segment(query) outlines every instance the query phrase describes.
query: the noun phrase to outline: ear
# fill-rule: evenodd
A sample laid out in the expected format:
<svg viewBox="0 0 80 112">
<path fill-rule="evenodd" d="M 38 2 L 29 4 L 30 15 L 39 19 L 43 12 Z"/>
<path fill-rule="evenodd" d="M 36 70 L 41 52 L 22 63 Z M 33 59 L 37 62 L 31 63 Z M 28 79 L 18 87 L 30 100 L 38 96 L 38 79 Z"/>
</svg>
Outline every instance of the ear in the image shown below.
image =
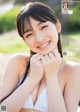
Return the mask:
<svg viewBox="0 0 80 112">
<path fill-rule="evenodd" d="M 61 31 L 61 25 L 58 19 L 57 18 L 56 27 L 59 34 Z"/>
</svg>

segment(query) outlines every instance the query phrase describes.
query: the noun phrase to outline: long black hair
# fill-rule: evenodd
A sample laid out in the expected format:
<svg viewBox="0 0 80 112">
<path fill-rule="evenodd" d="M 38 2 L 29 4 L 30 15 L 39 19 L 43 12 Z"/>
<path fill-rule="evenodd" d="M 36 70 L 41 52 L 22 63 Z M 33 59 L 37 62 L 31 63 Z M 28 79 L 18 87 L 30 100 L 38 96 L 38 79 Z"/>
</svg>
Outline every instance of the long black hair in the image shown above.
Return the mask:
<svg viewBox="0 0 80 112">
<path fill-rule="evenodd" d="M 53 12 L 53 10 L 48 6 L 40 2 L 30 2 L 28 3 L 24 6 L 21 8 L 21 10 L 17 16 L 16 23 L 18 32 L 20 36 L 24 39 L 23 35 L 24 33 L 24 25 L 25 23 L 24 22 L 26 21 L 26 31 L 28 27 L 31 27 L 30 21 L 29 17 L 31 17 L 36 20 L 42 22 L 50 21 L 51 22 L 55 24 L 57 23 L 57 18 L 55 12 Z M 57 44 L 58 50 L 61 55 L 61 57 L 63 57 L 62 52 L 61 42 L 60 38 L 60 34 L 58 34 L 59 39 L 58 37 L 58 43 Z M 27 75 L 29 67 L 30 67 L 30 59 L 28 65 L 28 66 L 25 73 L 24 77 L 21 83 L 20 83 L 21 85 L 24 81 Z M 34 54 L 36 53 L 32 51 L 30 51 L 30 52 L 30 57 Z"/>
<path fill-rule="evenodd" d="M 32 2 L 28 3 L 24 6 L 23 6 L 17 16 L 16 20 L 16 24 L 19 35 L 24 39 L 23 35 L 24 33 L 24 25 L 25 23 L 24 22 L 26 21 L 26 27 L 27 29 L 29 25 L 30 28 L 31 26 L 30 22 L 29 17 L 33 17 L 32 18 L 41 22 L 44 22 L 49 21 L 55 24 L 56 24 L 57 20 L 57 16 L 56 18 L 55 12 L 53 12 L 53 10 L 48 6 L 42 3 L 38 2 Z M 15 90 L 23 83 L 27 76 L 29 68 L 30 68 L 30 60 L 29 58 L 28 67 L 27 65 L 26 70 L 23 78 L 21 82 L 18 86 L 18 87 L 15 88 Z M 61 57 L 63 57 L 62 52 L 61 42 L 60 38 L 60 34 L 57 35 L 59 36 L 57 45 L 59 53 L 60 53 Z M 1 102 L 7 98 L 7 97 L 13 93 L 13 90 L 10 94 L 3 99 L 2 98 Z M 30 57 L 36 53 L 32 51 L 31 51 L 30 52 Z"/>
</svg>

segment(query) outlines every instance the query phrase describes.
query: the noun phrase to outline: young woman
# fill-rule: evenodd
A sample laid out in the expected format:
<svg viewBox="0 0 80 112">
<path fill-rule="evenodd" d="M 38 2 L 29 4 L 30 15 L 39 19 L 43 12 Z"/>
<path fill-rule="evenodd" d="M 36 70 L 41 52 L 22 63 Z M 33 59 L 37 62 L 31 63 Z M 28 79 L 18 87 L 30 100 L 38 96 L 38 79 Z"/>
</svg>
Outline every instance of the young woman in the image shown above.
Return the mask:
<svg viewBox="0 0 80 112">
<path fill-rule="evenodd" d="M 80 65 L 76 65 L 72 66 L 73 65 L 69 64 L 63 59 L 61 45 L 60 39 L 61 25 L 55 14 L 51 9 L 51 8 L 46 5 L 39 2 L 32 2 L 34 3 L 29 3 L 21 8 L 21 10 L 18 15 L 17 18 L 17 27 L 19 35 L 22 37 L 25 42 L 29 47 L 31 52 L 30 57 L 25 55 L 25 54 L 16 55 L 11 58 L 8 64 L 6 69 L 2 88 L 1 95 L 1 106 L 6 106 L 7 112 L 61 112 L 76 112 L 80 99 Z"/>
</svg>

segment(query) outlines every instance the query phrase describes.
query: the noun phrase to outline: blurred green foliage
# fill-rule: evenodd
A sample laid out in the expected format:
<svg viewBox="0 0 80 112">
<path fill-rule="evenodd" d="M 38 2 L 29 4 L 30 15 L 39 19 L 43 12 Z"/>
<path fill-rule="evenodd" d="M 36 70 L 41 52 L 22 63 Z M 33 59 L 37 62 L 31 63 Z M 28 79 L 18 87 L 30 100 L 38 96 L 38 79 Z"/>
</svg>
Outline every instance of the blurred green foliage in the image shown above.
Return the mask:
<svg viewBox="0 0 80 112">
<path fill-rule="evenodd" d="M 80 33 L 80 16 L 79 18 L 80 14 L 80 3 L 76 3 L 78 4 L 75 4 L 70 7 L 71 9 L 72 11 L 73 9 L 73 14 L 72 15 L 68 15 L 67 26 L 67 28 L 68 32 L 72 32 L 76 31 L 74 32 L 79 31 Z"/>
<path fill-rule="evenodd" d="M 24 42 L 22 38 L 18 37 L 17 38 L 16 32 L 12 32 L 15 33 L 14 36 L 8 36 L 11 34 L 8 34 L 5 38 L 3 35 L 1 39 L 0 37 L 0 53 L 3 52 L 4 53 L 8 53 L 21 52 L 25 52 L 29 53 L 29 48 L 28 47 Z"/>
<path fill-rule="evenodd" d="M 3 33 L 11 30 L 16 28 L 16 23 L 15 25 L 16 20 L 16 16 L 19 10 L 20 10 L 20 6 L 15 7 L 13 10 L 12 10 L 2 15 L 0 15 L 0 33 Z M 79 33 L 80 27 L 80 19 L 79 14 L 80 16 L 80 10 L 79 12 L 80 8 L 80 2 L 79 4 L 75 4 L 71 6 L 70 7 L 72 11 L 73 9 L 73 14 L 72 15 L 68 15 L 68 17 L 66 21 L 67 23 L 66 22 L 67 26 L 67 31 L 70 32 L 78 31 Z M 56 10 L 55 8 L 55 12 L 58 12 Z"/>
<path fill-rule="evenodd" d="M 0 33 L 3 33 L 11 30 L 16 28 L 16 23 L 15 25 L 16 20 L 16 16 L 20 8 L 20 6 L 19 6 L 17 7 L 16 7 L 10 11 L 4 14 L 0 15 Z"/>
</svg>

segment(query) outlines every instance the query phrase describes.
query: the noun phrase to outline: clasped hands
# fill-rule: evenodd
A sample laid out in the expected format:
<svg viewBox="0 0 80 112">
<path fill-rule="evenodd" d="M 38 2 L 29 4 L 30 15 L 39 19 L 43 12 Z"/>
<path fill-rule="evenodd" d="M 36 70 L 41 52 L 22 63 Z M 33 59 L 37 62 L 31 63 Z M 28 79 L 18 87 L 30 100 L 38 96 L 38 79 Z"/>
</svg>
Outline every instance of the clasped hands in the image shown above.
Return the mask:
<svg viewBox="0 0 80 112">
<path fill-rule="evenodd" d="M 57 74 L 61 63 L 62 62 L 62 58 L 61 58 L 60 54 L 56 48 L 55 50 L 50 52 L 51 53 L 44 55 L 40 55 L 42 54 L 37 53 L 31 57 L 30 63 L 30 67 L 32 74 L 36 76 L 37 77 L 42 77 L 44 73 L 46 77 L 47 76 L 48 76 L 52 75 Z"/>
</svg>

